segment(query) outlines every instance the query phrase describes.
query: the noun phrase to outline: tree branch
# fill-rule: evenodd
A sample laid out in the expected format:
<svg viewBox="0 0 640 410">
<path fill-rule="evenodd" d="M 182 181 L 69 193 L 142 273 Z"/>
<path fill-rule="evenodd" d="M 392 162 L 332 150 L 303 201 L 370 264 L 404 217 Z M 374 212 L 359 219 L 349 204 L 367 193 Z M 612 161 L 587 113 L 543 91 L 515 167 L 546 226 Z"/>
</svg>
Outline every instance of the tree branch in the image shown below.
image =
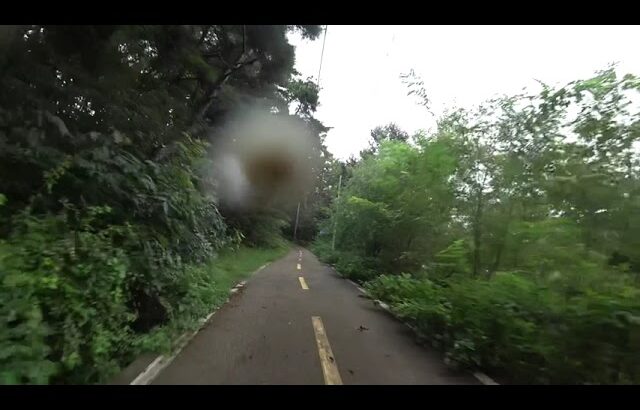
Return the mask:
<svg viewBox="0 0 640 410">
<path fill-rule="evenodd" d="M 214 83 L 209 86 L 208 91 L 203 104 L 201 108 L 197 112 L 194 118 L 194 124 L 189 131 L 192 131 L 196 125 L 204 116 L 204 115 L 219 92 L 221 88 L 231 76 L 234 73 L 240 69 L 257 61 L 259 61 L 257 57 L 251 59 L 244 62 L 239 62 L 233 67 L 227 70 L 221 78 Z M 238 61 L 242 59 L 242 55 L 238 60 Z"/>
<path fill-rule="evenodd" d="M 179 77 L 174 79 L 174 84 L 175 82 L 184 81 L 188 81 L 199 80 L 199 78 L 194 76 L 182 76 L 184 77 Z"/>
<path fill-rule="evenodd" d="M 220 51 L 213 51 L 215 52 L 205 53 L 201 53 L 202 57 L 207 58 L 216 57 L 228 68 L 232 68 L 232 65 L 227 62 Z"/>
<path fill-rule="evenodd" d="M 218 56 L 223 63 L 227 65 L 227 69 L 221 77 L 214 82 L 208 85 L 205 95 L 199 103 L 195 104 L 195 107 L 201 106 L 195 109 L 195 113 L 192 119 L 192 124 L 186 132 L 190 134 L 194 133 L 198 128 L 206 113 L 217 97 L 221 89 L 231 76 L 239 70 L 258 61 L 258 57 L 246 59 L 246 26 L 243 25 L 243 35 L 242 54 L 236 60 L 234 65 L 227 64 L 218 51 Z M 176 144 L 171 144 L 162 148 L 155 157 L 155 161 L 159 161 L 173 152 L 176 148 Z M 200 78 L 178 78 L 181 80 L 193 80 L 191 79 L 201 80 Z M 203 57 L 211 56 L 213 55 L 202 53 Z M 217 33 L 217 28 L 213 26 L 213 30 Z"/>
</svg>

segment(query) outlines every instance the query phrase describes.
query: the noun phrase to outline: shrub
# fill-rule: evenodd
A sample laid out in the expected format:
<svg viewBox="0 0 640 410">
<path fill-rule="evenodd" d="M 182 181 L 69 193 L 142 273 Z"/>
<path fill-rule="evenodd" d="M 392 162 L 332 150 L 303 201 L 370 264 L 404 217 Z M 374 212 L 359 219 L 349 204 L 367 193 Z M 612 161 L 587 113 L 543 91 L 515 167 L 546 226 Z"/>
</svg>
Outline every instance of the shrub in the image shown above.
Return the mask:
<svg viewBox="0 0 640 410">
<path fill-rule="evenodd" d="M 2 354 L 0 361 L 2 383 L 46 383 L 50 381 L 92 382 L 116 370 L 131 337 L 129 325 L 133 319 L 125 304 L 127 294 L 126 281 L 130 274 L 128 258 L 122 250 L 113 246 L 114 237 L 126 232 L 126 227 L 114 226 L 97 231 L 92 226 L 93 218 L 109 210 L 102 208 L 89 208 L 89 214 L 78 221 L 71 221 L 68 213 L 43 217 L 24 215 L 20 218 L 17 228 L 9 239 L 0 244 L 0 274 L 2 289 L 0 293 L 0 309 L 7 320 L 0 341 Z M 68 225 L 77 226 L 76 230 L 69 230 Z"/>
<path fill-rule="evenodd" d="M 519 274 L 503 273 L 490 280 L 465 277 L 450 281 L 447 287 L 425 280 L 413 279 L 409 276 L 381 276 L 365 286 L 373 296 L 389 302 L 399 316 L 416 326 L 421 333 L 443 348 L 448 358 L 460 365 L 468 367 L 482 367 L 502 374 L 512 381 L 524 383 L 640 383 L 640 359 L 637 353 L 637 346 L 640 336 L 640 290 L 622 282 L 614 286 L 582 289 L 580 293 L 569 296 L 559 290 Z"/>
</svg>

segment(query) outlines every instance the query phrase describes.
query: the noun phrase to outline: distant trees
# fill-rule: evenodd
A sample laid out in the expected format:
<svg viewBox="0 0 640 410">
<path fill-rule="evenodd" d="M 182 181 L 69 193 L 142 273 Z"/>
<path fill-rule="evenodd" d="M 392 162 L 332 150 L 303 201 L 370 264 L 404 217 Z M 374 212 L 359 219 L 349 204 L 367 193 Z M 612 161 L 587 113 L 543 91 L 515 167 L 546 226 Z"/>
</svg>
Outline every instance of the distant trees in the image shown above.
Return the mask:
<svg viewBox="0 0 640 410">
<path fill-rule="evenodd" d="M 640 159 L 638 148 L 640 117 L 636 104 L 640 82 L 633 74 L 619 78 L 612 67 L 587 80 L 575 81 L 559 89 L 544 85 L 539 94 L 496 98 L 475 109 L 455 109 L 441 118 L 434 134 L 414 136 L 414 144 L 406 144 L 406 135 L 389 126 L 372 131 L 372 144 L 356 167 L 326 225 L 337 223 L 336 252 L 329 250 L 327 238 L 320 237 L 315 247 L 324 258 L 336 262 L 339 270 L 360 280 L 372 279 L 382 273 L 410 272 L 416 278 L 442 287 L 462 283 L 457 294 L 442 294 L 442 299 L 427 299 L 423 287 L 404 295 L 412 285 L 401 278 L 376 280 L 376 289 L 429 331 L 438 324 L 419 315 L 435 309 L 445 315 L 436 320 L 453 321 L 452 315 L 469 315 L 469 332 L 487 336 L 487 343 L 496 343 L 491 316 L 500 317 L 503 332 L 515 332 L 514 316 L 505 316 L 493 310 L 512 308 L 484 305 L 473 308 L 474 297 L 492 297 L 495 303 L 507 303 L 507 287 L 523 285 L 538 293 L 540 308 L 548 315 L 557 308 L 557 319 L 576 332 L 600 345 L 595 350 L 604 357 L 590 370 L 536 356 L 521 360 L 542 360 L 525 371 L 505 356 L 499 364 L 519 380 L 614 382 L 637 381 L 638 363 L 626 365 L 615 361 L 633 354 L 628 342 L 638 330 L 636 318 L 619 326 L 621 341 L 613 341 L 614 335 L 596 332 L 595 325 L 624 311 L 635 318 L 640 317 L 640 306 L 627 295 L 638 294 L 640 255 Z M 474 336 L 461 341 L 462 324 L 451 324 L 451 334 L 434 332 L 449 339 L 447 346 L 457 359 L 468 364 L 475 359 L 490 367 L 490 355 L 499 354 Z M 523 319 L 546 339 L 550 315 L 537 320 L 524 301 L 513 300 L 513 308 L 528 312 Z M 574 351 L 563 351 L 557 346 L 548 350 L 576 361 L 592 361 L 585 356 L 590 341 L 574 341 Z M 526 349 L 526 344 L 537 346 L 533 336 L 522 336 L 526 342 L 508 348 Z M 602 302 L 601 311 L 591 318 L 587 306 Z M 569 313 L 570 303 L 588 310 Z M 607 343 L 617 346 L 610 353 L 602 350 Z M 456 346 L 466 344 L 470 350 L 461 353 Z M 492 285 L 494 277 L 501 276 L 500 282 Z M 576 339 L 569 332 L 562 337 Z"/>
</svg>

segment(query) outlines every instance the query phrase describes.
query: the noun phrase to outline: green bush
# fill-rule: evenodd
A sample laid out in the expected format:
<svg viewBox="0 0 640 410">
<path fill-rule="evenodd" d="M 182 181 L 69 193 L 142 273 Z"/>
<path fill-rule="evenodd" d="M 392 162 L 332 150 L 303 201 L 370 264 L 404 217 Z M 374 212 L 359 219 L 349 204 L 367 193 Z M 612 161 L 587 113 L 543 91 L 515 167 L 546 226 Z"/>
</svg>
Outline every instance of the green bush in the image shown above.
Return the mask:
<svg viewBox="0 0 640 410">
<path fill-rule="evenodd" d="M 328 240 L 317 240 L 312 243 L 310 250 L 323 262 L 329 264 L 335 264 L 338 260 L 339 252 L 331 249 L 330 237 Z"/>
<path fill-rule="evenodd" d="M 284 246 L 285 242 L 282 235 L 282 229 L 287 225 L 286 216 L 281 212 L 273 210 L 260 210 L 240 214 L 234 213 L 230 213 L 226 218 L 226 222 L 232 230 L 243 232 L 243 243 L 250 246 L 259 247 L 276 248 Z"/>
<path fill-rule="evenodd" d="M 126 282 L 130 274 L 129 261 L 123 250 L 113 246 L 114 237 L 122 235 L 128 228 L 114 226 L 98 231 L 91 226 L 93 218 L 109 210 L 102 208 L 89 208 L 89 214 L 78 221 L 70 220 L 69 214 L 44 217 L 23 216 L 9 239 L 0 243 L 0 275 L 2 288 L 0 292 L 0 310 L 6 319 L 1 334 L 0 383 L 41 383 L 66 381 L 75 382 L 97 381 L 101 375 L 115 371 L 131 337 L 130 324 L 133 319 L 125 304 L 127 295 Z M 76 230 L 68 230 L 69 225 L 76 226 Z"/>
<path fill-rule="evenodd" d="M 449 359 L 463 366 L 480 367 L 496 372 L 514 382 L 527 383 L 594 383 L 601 384 L 640 383 L 640 358 L 637 353 L 637 346 L 640 339 L 640 289 L 621 283 L 611 287 L 583 288 L 580 293 L 569 296 L 558 290 L 541 284 L 530 278 L 517 274 L 503 273 L 490 280 L 469 278 L 460 278 L 443 287 L 426 280 L 413 279 L 407 275 L 399 276 L 381 276 L 365 286 L 373 296 L 389 302 L 398 315 L 418 328 L 419 332 L 444 349 Z"/>
<path fill-rule="evenodd" d="M 338 257 L 337 261 L 335 265 L 337 271 L 344 275 L 344 276 L 357 282 L 364 282 L 373 279 L 377 274 L 375 270 L 375 259 L 370 257 L 364 257 L 348 252 L 341 252 Z"/>
<path fill-rule="evenodd" d="M 223 272 L 212 268 L 217 252 L 229 244 L 238 250 L 240 242 L 279 250 L 283 242 L 280 232 L 286 218 L 266 211 L 238 229 L 227 224 L 218 207 L 216 174 L 210 142 L 245 96 L 259 82 L 268 87 L 267 100 L 285 106 L 297 101 L 305 106 L 304 118 L 311 120 L 318 101 L 312 83 L 293 82 L 293 50 L 285 34 L 294 28 L 310 39 L 319 35 L 319 26 L 195 26 L 78 26 L 16 25 L 0 29 L 0 343 L 0 383 L 91 383 L 103 380 L 142 349 L 169 345 L 173 334 L 164 328 L 183 329 L 224 296 L 229 282 Z M 236 70 L 223 78 L 216 78 L 227 66 L 226 57 L 211 58 L 206 50 L 219 48 L 222 43 L 232 45 L 227 51 L 256 54 L 265 71 Z M 224 85 L 226 92 L 212 105 L 210 95 Z M 231 43 L 239 33 L 248 40 L 241 45 Z"/>
<path fill-rule="evenodd" d="M 337 225 L 336 248 L 340 252 L 322 252 L 347 276 L 373 280 L 366 285 L 373 296 L 388 301 L 396 313 L 445 350 L 448 359 L 460 365 L 485 368 L 512 381 L 530 383 L 639 383 L 640 264 L 640 219 L 640 157 L 632 145 L 638 138 L 638 112 L 629 108 L 640 87 L 637 75 L 619 76 L 613 66 L 588 79 L 574 81 L 561 88 L 543 85 L 539 92 L 494 98 L 474 108 L 453 109 L 440 118 L 435 131 L 415 134 L 409 144 L 405 138 L 388 138 L 374 130 L 370 149 L 363 151 L 359 160 L 349 161 L 350 175 L 327 219 Z M 375 272 L 409 272 L 413 275 L 377 276 Z M 424 92 L 414 82 L 410 92 Z"/>
<path fill-rule="evenodd" d="M 126 250 L 119 246 L 136 237 L 133 226 L 102 225 L 111 212 L 108 208 L 91 207 L 84 213 L 67 204 L 64 213 L 39 218 L 25 213 L 14 219 L 14 229 L 10 237 L 0 242 L 0 314 L 5 319 L 0 330 L 0 384 L 95 383 L 103 381 L 129 362 L 141 351 L 168 351 L 180 334 L 198 326 L 199 320 L 225 301 L 232 286 L 263 263 L 274 259 L 286 251 L 285 247 L 262 250 L 241 247 L 199 264 L 174 263 L 173 275 L 158 275 L 148 283 L 157 289 L 167 313 L 166 321 L 147 332 L 134 332 L 137 308 L 131 304 L 131 286 L 136 275 L 132 269 L 134 265 Z"/>
<path fill-rule="evenodd" d="M 357 282 L 365 282 L 379 275 L 376 270 L 379 263 L 377 258 L 364 256 L 352 251 L 331 250 L 331 242 L 323 240 L 316 240 L 312 245 L 311 249 L 319 258 L 323 262 L 333 265 L 340 274 Z"/>
</svg>

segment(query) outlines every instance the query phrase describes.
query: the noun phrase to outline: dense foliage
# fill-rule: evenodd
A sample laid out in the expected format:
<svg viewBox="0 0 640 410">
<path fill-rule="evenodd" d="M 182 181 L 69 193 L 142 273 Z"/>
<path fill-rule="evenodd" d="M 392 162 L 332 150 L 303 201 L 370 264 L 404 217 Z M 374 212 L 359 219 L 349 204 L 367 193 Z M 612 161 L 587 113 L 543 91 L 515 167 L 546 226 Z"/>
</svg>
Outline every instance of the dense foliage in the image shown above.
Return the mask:
<svg viewBox="0 0 640 410">
<path fill-rule="evenodd" d="M 250 216 L 254 224 L 235 224 L 232 215 L 223 215 L 216 199 L 215 179 L 202 170 L 212 168 L 209 137 L 223 122 L 227 113 L 244 104 L 259 105 L 277 115 L 290 115 L 289 105 L 297 105 L 296 115 L 310 122 L 318 102 L 315 84 L 299 79 L 294 71 L 294 49 L 287 40 L 287 32 L 298 29 L 306 38 L 317 38 L 320 26 L 200 26 L 4 26 L 0 32 L 0 288 L 0 383 L 84 383 L 101 381 L 134 355 L 142 337 L 151 330 L 184 316 L 184 312 L 203 313 L 193 307 L 212 300 L 192 297 L 203 273 L 198 266 L 209 266 L 220 248 L 237 245 L 245 238 L 249 245 L 281 245 L 280 228 L 288 223 L 287 214 L 274 222 L 272 209 Z M 322 148 L 320 128 L 318 146 Z"/>
<path fill-rule="evenodd" d="M 318 85 L 294 72 L 294 50 L 286 36 L 293 30 L 312 40 L 320 35 L 320 26 L 193 25 L 189 26 L 0 26 L 0 383 L 93 383 L 103 381 L 143 350 L 169 349 L 174 336 L 196 325 L 201 317 L 223 301 L 233 281 L 284 251 L 284 235 L 304 243 L 316 238 L 314 250 L 343 274 L 364 283 L 371 294 L 385 301 L 458 365 L 485 368 L 509 381 L 543 383 L 640 383 L 640 232 L 639 79 L 632 75 L 617 77 L 614 67 L 559 89 L 542 84 L 540 92 L 493 99 L 475 109 L 453 109 L 441 118 L 435 131 L 410 136 L 394 123 L 373 129 L 370 146 L 345 164 L 335 160 L 322 143 L 328 128 L 314 117 L 318 104 Z M 313 136 L 313 182 L 295 204 L 280 208 L 260 206 L 241 211 L 220 204 L 214 169 L 215 141 L 238 107 L 250 107 L 305 123 Z M 428 109 L 429 99 L 413 73 L 404 79 Z"/>
<path fill-rule="evenodd" d="M 558 89 L 543 84 L 539 94 L 496 98 L 473 110 L 455 109 L 441 118 L 434 133 L 417 135 L 408 143 L 388 132 L 372 142 L 372 148 L 353 166 L 352 173 L 314 248 L 345 275 L 367 282 L 372 294 L 390 302 L 395 310 L 446 351 L 450 358 L 460 364 L 487 368 L 513 381 L 551 383 L 639 383 L 640 377 L 638 346 L 640 334 L 640 176 L 638 95 L 640 80 L 632 74 L 619 78 L 612 67 L 587 80 L 576 81 Z M 334 227 L 336 232 L 335 251 L 330 244 Z"/>
</svg>

